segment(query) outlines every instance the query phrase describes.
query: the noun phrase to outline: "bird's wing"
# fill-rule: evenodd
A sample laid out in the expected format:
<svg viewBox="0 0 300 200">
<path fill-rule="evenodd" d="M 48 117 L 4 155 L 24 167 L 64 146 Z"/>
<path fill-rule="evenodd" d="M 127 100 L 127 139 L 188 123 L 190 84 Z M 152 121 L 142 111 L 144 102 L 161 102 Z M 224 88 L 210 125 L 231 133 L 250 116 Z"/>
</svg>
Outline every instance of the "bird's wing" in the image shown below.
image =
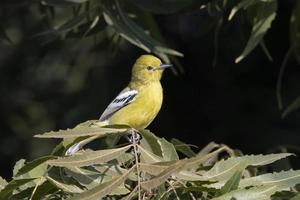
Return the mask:
<svg viewBox="0 0 300 200">
<path fill-rule="evenodd" d="M 110 117 L 116 112 L 122 108 L 126 106 L 135 100 L 135 98 L 138 93 L 136 90 L 133 90 L 128 87 L 127 87 L 110 103 L 101 116 L 99 120 L 101 121 L 105 121 L 106 120 Z"/>
</svg>

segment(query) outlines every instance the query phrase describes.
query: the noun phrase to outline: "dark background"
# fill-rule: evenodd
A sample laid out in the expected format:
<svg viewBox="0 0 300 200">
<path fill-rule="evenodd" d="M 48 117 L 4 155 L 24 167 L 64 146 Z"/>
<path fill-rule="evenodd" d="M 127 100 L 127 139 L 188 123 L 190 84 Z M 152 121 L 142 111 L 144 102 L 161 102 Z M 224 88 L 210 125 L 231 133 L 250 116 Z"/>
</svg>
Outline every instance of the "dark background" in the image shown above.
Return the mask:
<svg viewBox="0 0 300 200">
<path fill-rule="evenodd" d="M 224 143 L 247 154 L 267 153 L 282 150 L 283 146 L 297 153 L 300 142 L 300 111 L 293 112 L 284 119 L 280 118 L 282 113 L 278 108 L 275 91 L 279 69 L 283 59 L 289 47 L 289 22 L 292 5 L 291 1 L 279 1 L 279 9 L 275 20 L 265 38 L 265 42 L 273 58 L 273 62 L 269 61 L 259 46 L 240 63 L 235 64 L 234 60 L 242 51 L 246 43 L 250 28 L 247 23 L 236 17 L 230 22 L 225 20 L 219 34 L 217 66 L 213 66 L 215 52 L 214 41 L 214 29 L 215 19 L 206 13 L 195 10 L 168 15 L 159 15 L 155 16 L 163 35 L 171 47 L 185 54 L 179 60 L 185 72 L 176 75 L 171 71 L 166 71 L 162 81 L 164 89 L 164 103 L 161 111 L 149 129 L 157 135 L 170 139 L 174 137 L 188 143 L 201 147 L 210 142 Z M 97 119 L 108 104 L 129 81 L 131 67 L 137 57 L 145 52 L 123 40 L 117 47 L 112 45 L 106 39 L 96 44 L 93 37 L 87 37 L 83 39 L 57 39 L 49 42 L 32 36 L 46 28 L 34 6 L 23 4 L 14 5 L 3 1 L 0 13 L 1 27 L 5 27 L 11 43 L 2 38 L 0 42 L 0 128 L 1 132 L 0 145 L 0 175 L 6 178 L 11 177 L 14 164 L 18 159 L 24 158 L 28 160 L 48 154 L 58 141 L 37 139 L 31 136 L 47 131 L 70 128 L 81 122 L 91 119 Z M 300 70 L 295 60 L 290 59 L 283 81 L 283 98 L 285 107 L 300 94 Z M 300 166 L 296 161 L 294 167 Z"/>
</svg>

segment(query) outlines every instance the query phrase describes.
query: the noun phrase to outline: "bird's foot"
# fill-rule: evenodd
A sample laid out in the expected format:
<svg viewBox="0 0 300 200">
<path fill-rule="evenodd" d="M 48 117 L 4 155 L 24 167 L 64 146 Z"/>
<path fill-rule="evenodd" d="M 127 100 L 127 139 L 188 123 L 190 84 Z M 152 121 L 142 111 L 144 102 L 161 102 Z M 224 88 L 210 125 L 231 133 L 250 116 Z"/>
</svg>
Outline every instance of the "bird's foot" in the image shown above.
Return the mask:
<svg viewBox="0 0 300 200">
<path fill-rule="evenodd" d="M 140 144 L 141 138 L 142 140 L 142 135 L 138 132 L 136 130 L 132 130 L 130 134 L 126 137 L 129 142 L 133 144 Z"/>
</svg>

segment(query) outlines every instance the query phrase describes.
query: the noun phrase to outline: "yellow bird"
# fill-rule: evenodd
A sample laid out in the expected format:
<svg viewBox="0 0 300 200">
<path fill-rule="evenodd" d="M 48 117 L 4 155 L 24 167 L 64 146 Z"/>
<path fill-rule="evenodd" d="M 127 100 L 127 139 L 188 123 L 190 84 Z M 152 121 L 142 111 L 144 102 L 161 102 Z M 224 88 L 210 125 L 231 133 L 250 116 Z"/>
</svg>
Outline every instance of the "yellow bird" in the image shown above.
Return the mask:
<svg viewBox="0 0 300 200">
<path fill-rule="evenodd" d="M 132 71 L 131 80 L 127 87 L 111 102 L 103 113 L 100 118 L 100 123 L 107 125 L 118 124 L 128 125 L 134 128 L 139 129 L 143 129 L 147 127 L 154 119 L 158 113 L 161 107 L 163 99 L 163 90 L 160 82 L 164 69 L 172 65 L 166 64 L 162 64 L 161 60 L 155 56 L 149 55 L 143 55 L 138 58 L 133 66 Z"/>
<path fill-rule="evenodd" d="M 121 91 L 121 92 L 108 106 L 100 117 L 99 122 L 95 123 L 97 126 L 112 125 L 127 125 L 136 129 L 144 129 L 152 122 L 158 113 L 161 107 L 163 99 L 163 90 L 160 82 L 164 69 L 172 66 L 168 64 L 162 64 L 160 59 L 152 55 L 141 55 L 136 61 L 132 69 L 131 79 L 127 87 Z M 87 141 L 83 141 L 75 144 L 67 150 L 66 155 L 71 155 L 78 151 Z M 130 138 L 130 140 L 139 140 L 139 137 L 135 138 Z"/>
</svg>

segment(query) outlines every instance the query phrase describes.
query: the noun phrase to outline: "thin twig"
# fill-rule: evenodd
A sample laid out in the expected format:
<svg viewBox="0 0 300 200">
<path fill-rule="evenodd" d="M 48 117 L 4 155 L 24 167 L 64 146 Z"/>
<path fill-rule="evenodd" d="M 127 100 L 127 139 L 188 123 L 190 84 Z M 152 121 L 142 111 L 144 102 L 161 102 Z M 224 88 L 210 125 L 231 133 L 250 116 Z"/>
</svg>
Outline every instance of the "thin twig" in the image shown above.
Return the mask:
<svg viewBox="0 0 300 200">
<path fill-rule="evenodd" d="M 276 88 L 276 93 L 277 99 L 279 110 L 281 110 L 283 109 L 283 105 L 281 92 L 282 88 L 283 75 L 287 65 L 287 63 L 294 48 L 294 46 L 291 46 L 287 52 L 285 56 L 281 65 L 280 70 L 278 76 Z"/>
<path fill-rule="evenodd" d="M 167 181 L 174 192 L 175 196 L 176 196 L 177 200 L 181 200 L 180 199 L 176 191 L 176 189 L 175 189 L 170 181 Z"/>
<path fill-rule="evenodd" d="M 32 199 L 38 187 L 42 182 L 43 181 L 45 180 L 43 176 L 41 177 L 40 177 L 38 182 L 36 184 L 33 190 L 29 200 L 33 200 Z"/>
<path fill-rule="evenodd" d="M 132 198 L 136 191 L 138 187 L 136 186 L 131 192 L 128 196 L 125 196 L 127 197 L 122 200 L 130 200 Z"/>
<path fill-rule="evenodd" d="M 138 184 L 137 188 L 138 186 L 138 200 L 141 200 L 141 186 L 140 173 L 139 164 L 138 149 L 135 139 L 135 130 L 132 129 L 131 132 L 133 140 L 132 138 L 132 140 L 134 149 L 135 159 L 137 161 L 135 161 L 137 173 Z"/>
</svg>

